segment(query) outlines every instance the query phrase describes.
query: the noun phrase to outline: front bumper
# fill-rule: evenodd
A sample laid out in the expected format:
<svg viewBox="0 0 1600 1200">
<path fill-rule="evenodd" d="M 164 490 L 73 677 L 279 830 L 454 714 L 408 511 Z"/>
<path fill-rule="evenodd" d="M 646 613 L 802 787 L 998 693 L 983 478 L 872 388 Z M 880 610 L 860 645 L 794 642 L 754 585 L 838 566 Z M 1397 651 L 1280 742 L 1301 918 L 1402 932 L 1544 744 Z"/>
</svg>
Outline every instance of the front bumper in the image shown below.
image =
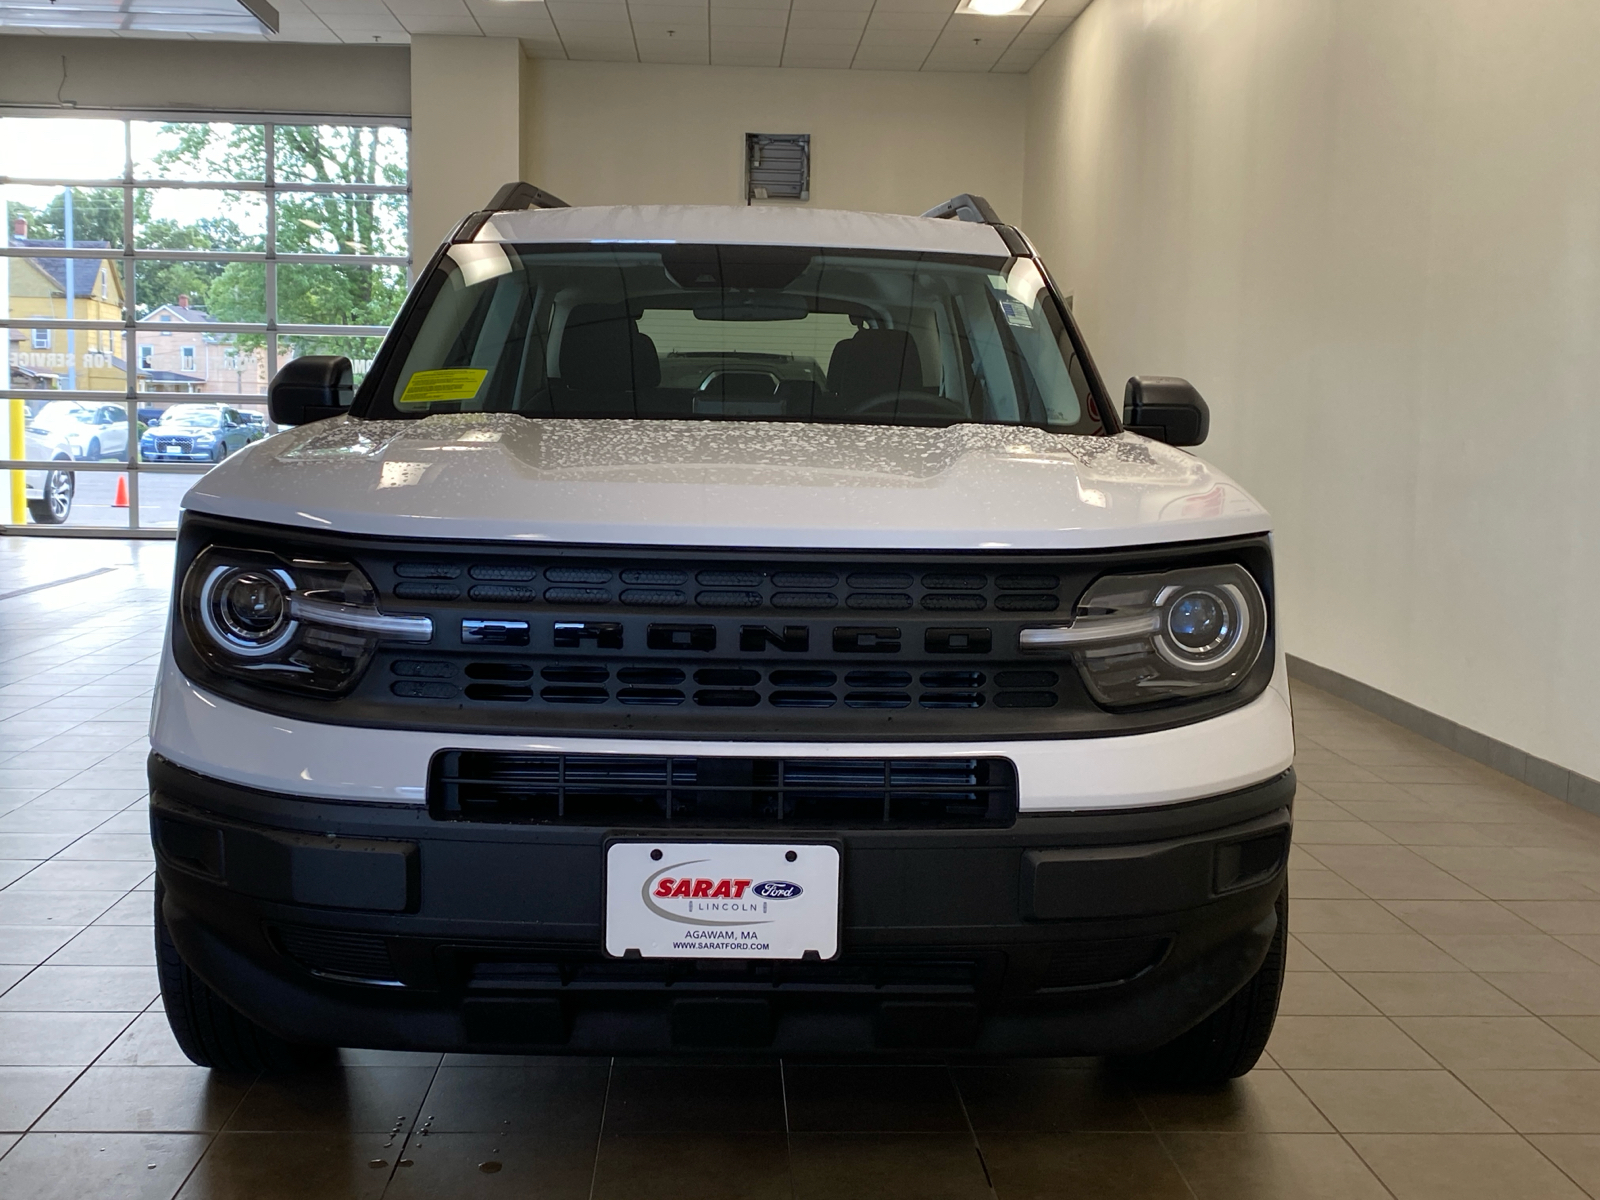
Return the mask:
<svg viewBox="0 0 1600 1200">
<path fill-rule="evenodd" d="M 1134 810 L 1020 817 L 1010 829 L 844 829 L 827 834 L 843 852 L 841 955 L 831 963 L 615 960 L 602 954 L 602 855 L 609 839 L 641 831 L 436 821 L 415 805 L 350 803 L 268 793 L 211 779 L 152 755 L 151 818 L 166 919 L 185 961 L 222 996 L 260 1024 L 295 1041 L 394 1049 L 591 1053 L 736 1052 L 886 1054 L 921 1050 L 1013 1056 L 1130 1053 L 1158 1046 L 1200 1021 L 1247 981 L 1262 961 L 1277 925 L 1273 904 L 1284 886 L 1294 774 L 1201 801 Z M 728 831 L 674 829 L 670 837 L 728 840 Z"/>
<path fill-rule="evenodd" d="M 152 450 L 148 451 L 141 448 L 140 459 L 144 462 L 207 462 L 211 461 L 214 450 L 213 446 L 186 452 L 165 452 Z"/>
</svg>

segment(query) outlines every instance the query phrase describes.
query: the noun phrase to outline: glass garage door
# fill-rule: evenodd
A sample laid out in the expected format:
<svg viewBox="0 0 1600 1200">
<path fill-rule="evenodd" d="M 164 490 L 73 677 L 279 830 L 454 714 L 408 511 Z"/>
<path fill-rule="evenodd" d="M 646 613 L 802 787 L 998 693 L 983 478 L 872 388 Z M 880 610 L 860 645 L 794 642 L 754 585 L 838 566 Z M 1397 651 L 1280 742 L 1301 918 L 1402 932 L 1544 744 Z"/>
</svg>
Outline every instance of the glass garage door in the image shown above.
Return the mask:
<svg viewBox="0 0 1600 1200">
<path fill-rule="evenodd" d="M 0 528 L 37 533 L 161 531 L 174 529 L 179 499 L 196 476 L 274 429 L 264 403 L 267 383 L 278 368 L 300 354 L 342 354 L 352 358 L 359 383 L 404 295 L 410 261 L 408 131 L 401 125 L 12 116 L 0 115 L 0 289 L 7 372 L 0 402 Z"/>
</svg>

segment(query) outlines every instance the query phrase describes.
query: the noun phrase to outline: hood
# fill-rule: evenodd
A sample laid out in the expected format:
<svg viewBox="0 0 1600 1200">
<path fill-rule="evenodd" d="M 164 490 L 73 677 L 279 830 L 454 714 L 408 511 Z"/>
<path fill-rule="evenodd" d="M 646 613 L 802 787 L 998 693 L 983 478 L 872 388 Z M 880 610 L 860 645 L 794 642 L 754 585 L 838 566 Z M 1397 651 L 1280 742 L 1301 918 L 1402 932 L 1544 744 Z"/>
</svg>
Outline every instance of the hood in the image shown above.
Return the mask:
<svg viewBox="0 0 1600 1200">
<path fill-rule="evenodd" d="M 343 417 L 291 430 L 254 444 L 205 475 L 184 499 L 189 509 L 254 521 L 384 536 L 602 544 L 853 549 L 1076 549 L 1206 539 L 1267 531 L 1266 511 L 1230 479 L 1188 453 L 1128 433 L 1109 438 L 1058 435 L 1027 427 L 963 425 L 940 429 L 754 422 L 533 420 L 510 414 L 459 414 L 398 421 L 366 421 Z"/>
</svg>

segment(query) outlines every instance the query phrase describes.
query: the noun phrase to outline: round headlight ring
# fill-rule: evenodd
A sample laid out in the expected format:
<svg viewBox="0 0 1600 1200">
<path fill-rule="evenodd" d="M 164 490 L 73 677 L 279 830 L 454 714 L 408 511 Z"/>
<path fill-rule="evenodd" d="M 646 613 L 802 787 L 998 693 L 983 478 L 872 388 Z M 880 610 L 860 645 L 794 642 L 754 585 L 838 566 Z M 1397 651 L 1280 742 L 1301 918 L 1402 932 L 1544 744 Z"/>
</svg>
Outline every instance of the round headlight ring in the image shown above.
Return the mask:
<svg viewBox="0 0 1600 1200">
<path fill-rule="evenodd" d="M 1161 599 L 1161 630 L 1154 640 L 1158 653 L 1172 665 L 1188 671 L 1214 671 L 1228 664 L 1248 642 L 1251 629 L 1250 608 L 1242 591 L 1233 583 L 1172 588 Z M 1213 634 L 1205 641 L 1195 645 L 1188 644 L 1207 633 Z"/>
<path fill-rule="evenodd" d="M 290 598 L 295 586 L 292 577 L 285 570 L 223 563 L 211 569 L 201 587 L 198 602 L 199 615 L 206 632 L 217 646 L 232 655 L 248 658 L 268 657 L 282 650 L 293 637 L 300 623 L 290 615 Z"/>
</svg>

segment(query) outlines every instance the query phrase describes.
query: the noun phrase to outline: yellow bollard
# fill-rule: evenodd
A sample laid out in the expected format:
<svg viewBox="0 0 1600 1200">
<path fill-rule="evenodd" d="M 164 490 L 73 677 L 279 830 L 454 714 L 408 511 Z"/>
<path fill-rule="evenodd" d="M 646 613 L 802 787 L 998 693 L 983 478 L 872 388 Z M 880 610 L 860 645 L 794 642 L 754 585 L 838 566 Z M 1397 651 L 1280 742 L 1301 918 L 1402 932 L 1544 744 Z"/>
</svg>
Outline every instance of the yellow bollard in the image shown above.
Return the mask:
<svg viewBox="0 0 1600 1200">
<path fill-rule="evenodd" d="M 26 458 L 25 443 L 25 427 L 26 415 L 24 401 L 18 397 L 9 400 L 9 459 L 20 460 Z M 25 490 L 25 473 L 21 470 L 10 470 L 11 523 L 21 525 L 26 523 L 27 513 Z"/>
</svg>

